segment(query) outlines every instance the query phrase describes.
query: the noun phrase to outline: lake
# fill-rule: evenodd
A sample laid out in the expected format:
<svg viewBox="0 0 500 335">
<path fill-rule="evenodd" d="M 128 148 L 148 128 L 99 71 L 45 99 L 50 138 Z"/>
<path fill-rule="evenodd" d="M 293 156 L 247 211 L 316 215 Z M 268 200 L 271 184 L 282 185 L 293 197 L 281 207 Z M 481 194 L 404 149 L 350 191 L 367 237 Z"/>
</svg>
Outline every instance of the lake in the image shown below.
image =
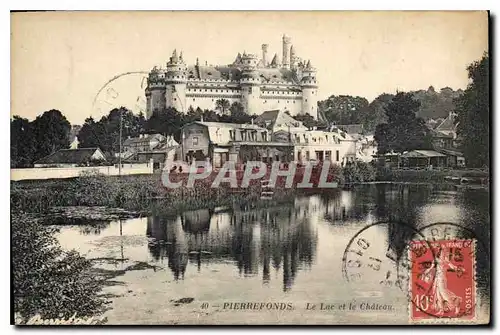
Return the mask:
<svg viewBox="0 0 500 335">
<path fill-rule="evenodd" d="M 206 323 L 227 324 L 284 323 L 339 324 L 353 322 L 407 324 L 409 299 L 405 284 L 397 286 L 395 280 L 405 270 L 395 260 L 404 258 L 408 240 L 419 238 L 419 230 L 432 223 L 447 222 L 461 226 L 452 232 L 458 237 L 474 237 L 478 240 L 477 269 L 478 310 L 487 315 L 489 307 L 489 252 L 490 231 L 489 192 L 484 189 L 469 189 L 448 185 L 426 185 L 378 184 L 361 186 L 351 190 L 337 190 L 321 195 L 301 195 L 274 206 L 244 206 L 203 208 L 172 215 L 157 213 L 153 216 L 86 226 L 59 226 L 58 239 L 64 248 L 77 250 L 88 258 L 95 259 L 96 267 L 113 276 L 113 284 L 105 287 L 105 293 L 110 295 L 112 303 L 106 315 L 110 324 L 201 324 Z M 361 240 L 369 246 L 359 264 L 352 246 Z M 330 310 L 328 306 L 339 306 L 353 302 L 357 304 L 358 310 Z M 377 262 L 376 267 L 366 263 L 368 258 Z M 270 310 L 261 307 L 269 303 L 276 305 Z M 308 309 L 315 304 L 316 310 Z"/>
</svg>

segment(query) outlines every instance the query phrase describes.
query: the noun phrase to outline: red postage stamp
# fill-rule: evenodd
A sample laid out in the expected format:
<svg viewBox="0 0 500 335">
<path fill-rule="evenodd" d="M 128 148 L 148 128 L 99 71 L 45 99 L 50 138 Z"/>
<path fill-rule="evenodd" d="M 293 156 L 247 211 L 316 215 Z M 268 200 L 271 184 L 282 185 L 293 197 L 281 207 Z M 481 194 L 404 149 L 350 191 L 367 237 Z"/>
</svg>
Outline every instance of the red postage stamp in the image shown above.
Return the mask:
<svg viewBox="0 0 500 335">
<path fill-rule="evenodd" d="M 438 320 L 442 322 L 448 319 L 470 321 L 475 320 L 476 309 L 475 256 L 475 240 L 460 240 L 421 241 L 411 241 L 409 252 L 411 268 L 409 287 L 411 296 L 410 311 L 410 322 Z"/>
</svg>

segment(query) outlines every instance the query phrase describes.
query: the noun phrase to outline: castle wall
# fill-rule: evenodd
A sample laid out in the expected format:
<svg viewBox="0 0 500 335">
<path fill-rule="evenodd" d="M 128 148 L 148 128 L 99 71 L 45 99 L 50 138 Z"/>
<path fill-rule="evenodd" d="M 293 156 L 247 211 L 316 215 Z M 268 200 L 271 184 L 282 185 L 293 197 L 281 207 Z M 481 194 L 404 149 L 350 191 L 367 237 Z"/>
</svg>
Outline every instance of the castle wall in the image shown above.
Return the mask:
<svg viewBox="0 0 500 335">
<path fill-rule="evenodd" d="M 156 89 L 151 89 L 150 106 L 150 114 L 152 115 L 153 111 L 156 109 L 162 109 L 166 107 L 165 90 L 166 89 L 162 89 L 154 88 Z"/>
<path fill-rule="evenodd" d="M 167 85 L 166 90 L 166 106 L 175 108 L 178 111 L 185 114 L 187 111 L 188 106 L 186 106 L 186 83 L 173 83 Z"/>
</svg>

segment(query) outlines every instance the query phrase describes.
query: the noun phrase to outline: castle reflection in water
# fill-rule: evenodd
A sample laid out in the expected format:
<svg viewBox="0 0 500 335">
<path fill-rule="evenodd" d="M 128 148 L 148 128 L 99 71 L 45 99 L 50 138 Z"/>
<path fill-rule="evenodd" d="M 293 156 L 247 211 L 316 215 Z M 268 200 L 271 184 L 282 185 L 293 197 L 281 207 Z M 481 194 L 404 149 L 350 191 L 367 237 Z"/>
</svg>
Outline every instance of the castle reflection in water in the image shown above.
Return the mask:
<svg viewBox="0 0 500 335">
<path fill-rule="evenodd" d="M 314 261 L 318 238 L 315 224 L 317 209 L 321 202 L 316 202 L 309 198 L 298 199 L 275 207 L 257 208 L 220 208 L 189 211 L 176 216 L 153 216 L 148 218 L 147 227 L 147 234 L 150 239 L 149 250 L 156 261 L 168 261 L 168 266 L 172 271 L 176 280 L 183 279 L 188 266 L 195 266 L 200 270 L 203 263 L 227 261 L 234 262 L 242 276 L 261 276 L 264 283 L 271 281 L 271 269 L 282 270 L 283 276 L 283 291 L 290 289 L 299 270 L 309 268 Z"/>
<path fill-rule="evenodd" d="M 183 279 L 188 266 L 197 267 L 200 272 L 202 265 L 212 262 L 234 262 L 242 276 L 261 276 L 264 283 L 269 282 L 272 269 L 281 270 L 283 274 L 283 291 L 290 289 L 299 271 L 312 267 L 315 259 L 318 239 L 317 228 L 318 221 L 338 227 L 349 225 L 357 221 L 366 224 L 377 221 L 397 218 L 413 224 L 418 213 L 418 209 L 429 197 L 430 191 L 422 192 L 421 188 L 403 189 L 387 187 L 372 187 L 364 192 L 354 192 L 339 190 L 330 194 L 297 197 L 289 202 L 275 207 L 247 208 L 219 208 L 188 211 L 176 216 L 153 216 L 147 219 L 147 234 L 150 241 L 148 247 L 151 254 L 156 261 L 167 262 L 176 280 Z M 401 233 L 402 228 L 392 224 L 385 233 L 389 242 L 388 246 L 397 257 L 401 256 L 405 243 L 412 237 Z"/>
</svg>

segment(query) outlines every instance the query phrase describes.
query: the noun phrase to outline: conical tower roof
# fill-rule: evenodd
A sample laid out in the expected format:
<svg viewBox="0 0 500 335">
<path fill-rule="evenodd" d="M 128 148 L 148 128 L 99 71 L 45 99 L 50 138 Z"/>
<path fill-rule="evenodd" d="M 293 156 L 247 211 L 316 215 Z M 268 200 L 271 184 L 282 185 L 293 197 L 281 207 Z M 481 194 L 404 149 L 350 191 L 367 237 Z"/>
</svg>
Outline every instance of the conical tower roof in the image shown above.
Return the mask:
<svg viewBox="0 0 500 335">
<path fill-rule="evenodd" d="M 177 53 L 177 51 L 175 48 L 172 54 L 171 61 L 173 63 L 177 63 L 179 60 Z"/>
<path fill-rule="evenodd" d="M 279 64 L 278 56 L 275 52 L 275 54 L 271 62 L 271 66 L 278 66 Z"/>
</svg>

